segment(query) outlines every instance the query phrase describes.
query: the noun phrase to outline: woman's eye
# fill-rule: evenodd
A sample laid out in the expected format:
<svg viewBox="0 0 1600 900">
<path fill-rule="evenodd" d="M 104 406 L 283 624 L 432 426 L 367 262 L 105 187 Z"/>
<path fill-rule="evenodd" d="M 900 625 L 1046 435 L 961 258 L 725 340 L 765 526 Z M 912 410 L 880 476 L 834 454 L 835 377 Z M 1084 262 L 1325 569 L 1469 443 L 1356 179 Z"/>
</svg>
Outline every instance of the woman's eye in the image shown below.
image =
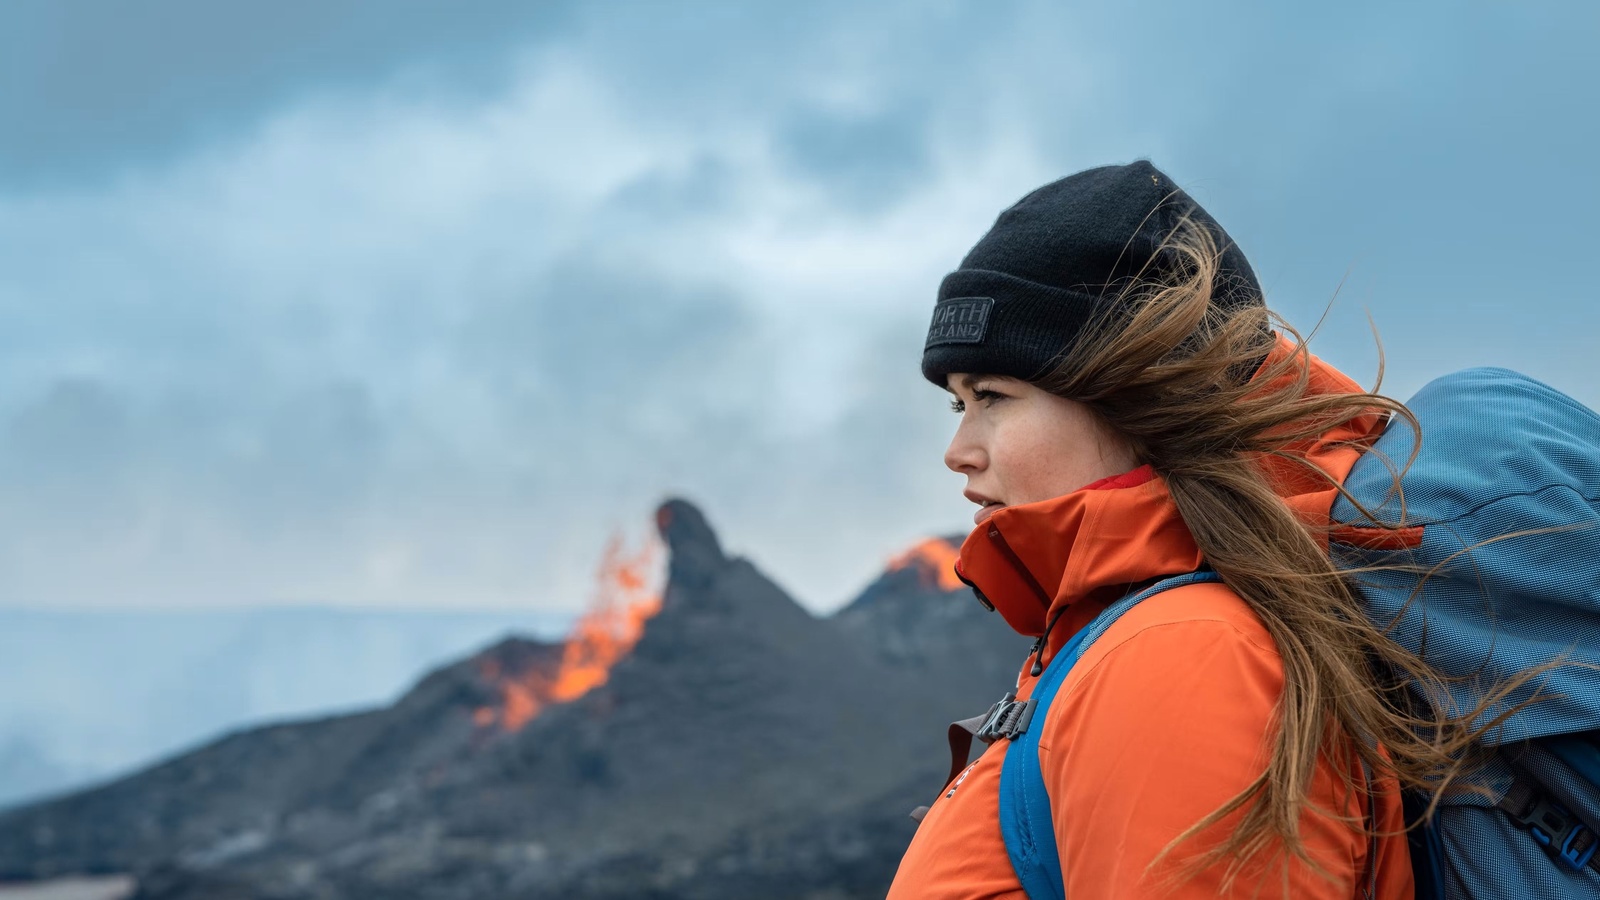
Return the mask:
<svg viewBox="0 0 1600 900">
<path fill-rule="evenodd" d="M 975 389 L 972 393 L 973 401 L 988 405 L 996 400 L 1005 399 L 1005 395 L 991 390 Z M 965 402 L 959 398 L 951 401 L 950 406 L 955 413 L 963 413 L 966 408 Z"/>
</svg>

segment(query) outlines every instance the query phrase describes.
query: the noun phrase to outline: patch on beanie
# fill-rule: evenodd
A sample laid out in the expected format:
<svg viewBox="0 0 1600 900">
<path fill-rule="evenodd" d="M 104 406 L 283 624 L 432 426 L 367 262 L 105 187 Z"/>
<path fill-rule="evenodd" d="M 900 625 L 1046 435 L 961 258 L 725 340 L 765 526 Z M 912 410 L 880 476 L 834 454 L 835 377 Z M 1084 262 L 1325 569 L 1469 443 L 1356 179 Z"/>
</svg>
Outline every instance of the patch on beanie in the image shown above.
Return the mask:
<svg viewBox="0 0 1600 900">
<path fill-rule="evenodd" d="M 992 297 L 957 297 L 941 300 L 936 304 L 926 343 L 925 349 L 940 345 L 950 344 L 981 343 L 985 336 L 994 301 Z"/>
</svg>

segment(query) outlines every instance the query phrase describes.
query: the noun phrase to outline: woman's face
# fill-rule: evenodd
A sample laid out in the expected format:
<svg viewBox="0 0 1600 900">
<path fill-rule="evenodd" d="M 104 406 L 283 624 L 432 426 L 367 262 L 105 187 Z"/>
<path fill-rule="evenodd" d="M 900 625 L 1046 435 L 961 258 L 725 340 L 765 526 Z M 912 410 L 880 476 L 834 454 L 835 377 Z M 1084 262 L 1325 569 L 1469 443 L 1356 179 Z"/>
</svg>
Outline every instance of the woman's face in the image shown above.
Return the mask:
<svg viewBox="0 0 1600 900">
<path fill-rule="evenodd" d="M 962 417 L 943 459 L 950 469 L 967 477 L 965 497 L 980 505 L 973 522 L 981 523 L 999 509 L 1058 497 L 1105 478 L 1129 471 L 1139 464 L 1131 446 L 1080 403 L 1053 395 L 1027 382 L 1010 377 L 954 373 L 947 376 L 947 387 L 955 396 L 952 406 Z"/>
</svg>

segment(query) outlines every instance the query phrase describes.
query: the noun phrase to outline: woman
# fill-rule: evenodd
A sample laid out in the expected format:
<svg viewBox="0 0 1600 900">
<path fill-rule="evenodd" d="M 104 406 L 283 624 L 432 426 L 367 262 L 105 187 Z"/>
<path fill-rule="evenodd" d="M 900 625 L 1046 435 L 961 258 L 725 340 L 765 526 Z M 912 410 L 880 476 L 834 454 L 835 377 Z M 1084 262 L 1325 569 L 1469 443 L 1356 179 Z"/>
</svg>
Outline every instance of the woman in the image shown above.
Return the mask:
<svg viewBox="0 0 1600 900">
<path fill-rule="evenodd" d="M 1222 579 L 1159 592 L 1115 621 L 1070 670 L 1040 728 L 1039 753 L 1067 898 L 1201 897 L 1410 898 L 1413 889 L 1399 788 L 1434 789 L 1470 736 L 1460 720 L 1418 720 L 1393 700 L 1375 673 L 1432 680 L 1435 674 L 1366 621 L 1359 600 L 1327 556 L 1328 511 L 1357 455 L 1404 406 L 1360 387 L 1304 350 L 1297 333 L 1271 318 L 1249 263 L 1219 225 L 1153 165 L 1141 163 L 1089 170 L 1038 189 L 1007 210 L 942 285 L 922 364 L 925 377 L 951 392 L 961 420 L 944 458 L 979 508 L 957 570 L 1017 631 L 1041 638 L 1016 687 L 1021 699 L 1070 638 L 1109 604 L 1164 577 L 1210 568 Z M 1000 739 L 947 786 L 923 819 L 889 893 L 891 900 L 1023 897 L 999 830 L 999 777 L 1009 742 Z"/>
</svg>

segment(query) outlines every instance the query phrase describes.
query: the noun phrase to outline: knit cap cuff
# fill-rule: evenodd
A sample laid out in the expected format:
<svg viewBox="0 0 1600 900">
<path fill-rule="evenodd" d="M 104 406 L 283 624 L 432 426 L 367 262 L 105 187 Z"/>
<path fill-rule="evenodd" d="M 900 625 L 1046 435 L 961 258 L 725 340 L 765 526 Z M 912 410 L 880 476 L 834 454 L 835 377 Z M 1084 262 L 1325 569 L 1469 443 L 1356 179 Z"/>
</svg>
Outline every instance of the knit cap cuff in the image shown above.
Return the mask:
<svg viewBox="0 0 1600 900">
<path fill-rule="evenodd" d="M 1054 287 L 993 270 L 961 269 L 948 274 L 942 281 L 922 360 L 922 374 L 939 387 L 946 387 L 946 376 L 955 372 L 1010 376 L 1031 381 L 1043 375 L 1099 313 L 1101 301 L 1089 293 Z"/>
</svg>

